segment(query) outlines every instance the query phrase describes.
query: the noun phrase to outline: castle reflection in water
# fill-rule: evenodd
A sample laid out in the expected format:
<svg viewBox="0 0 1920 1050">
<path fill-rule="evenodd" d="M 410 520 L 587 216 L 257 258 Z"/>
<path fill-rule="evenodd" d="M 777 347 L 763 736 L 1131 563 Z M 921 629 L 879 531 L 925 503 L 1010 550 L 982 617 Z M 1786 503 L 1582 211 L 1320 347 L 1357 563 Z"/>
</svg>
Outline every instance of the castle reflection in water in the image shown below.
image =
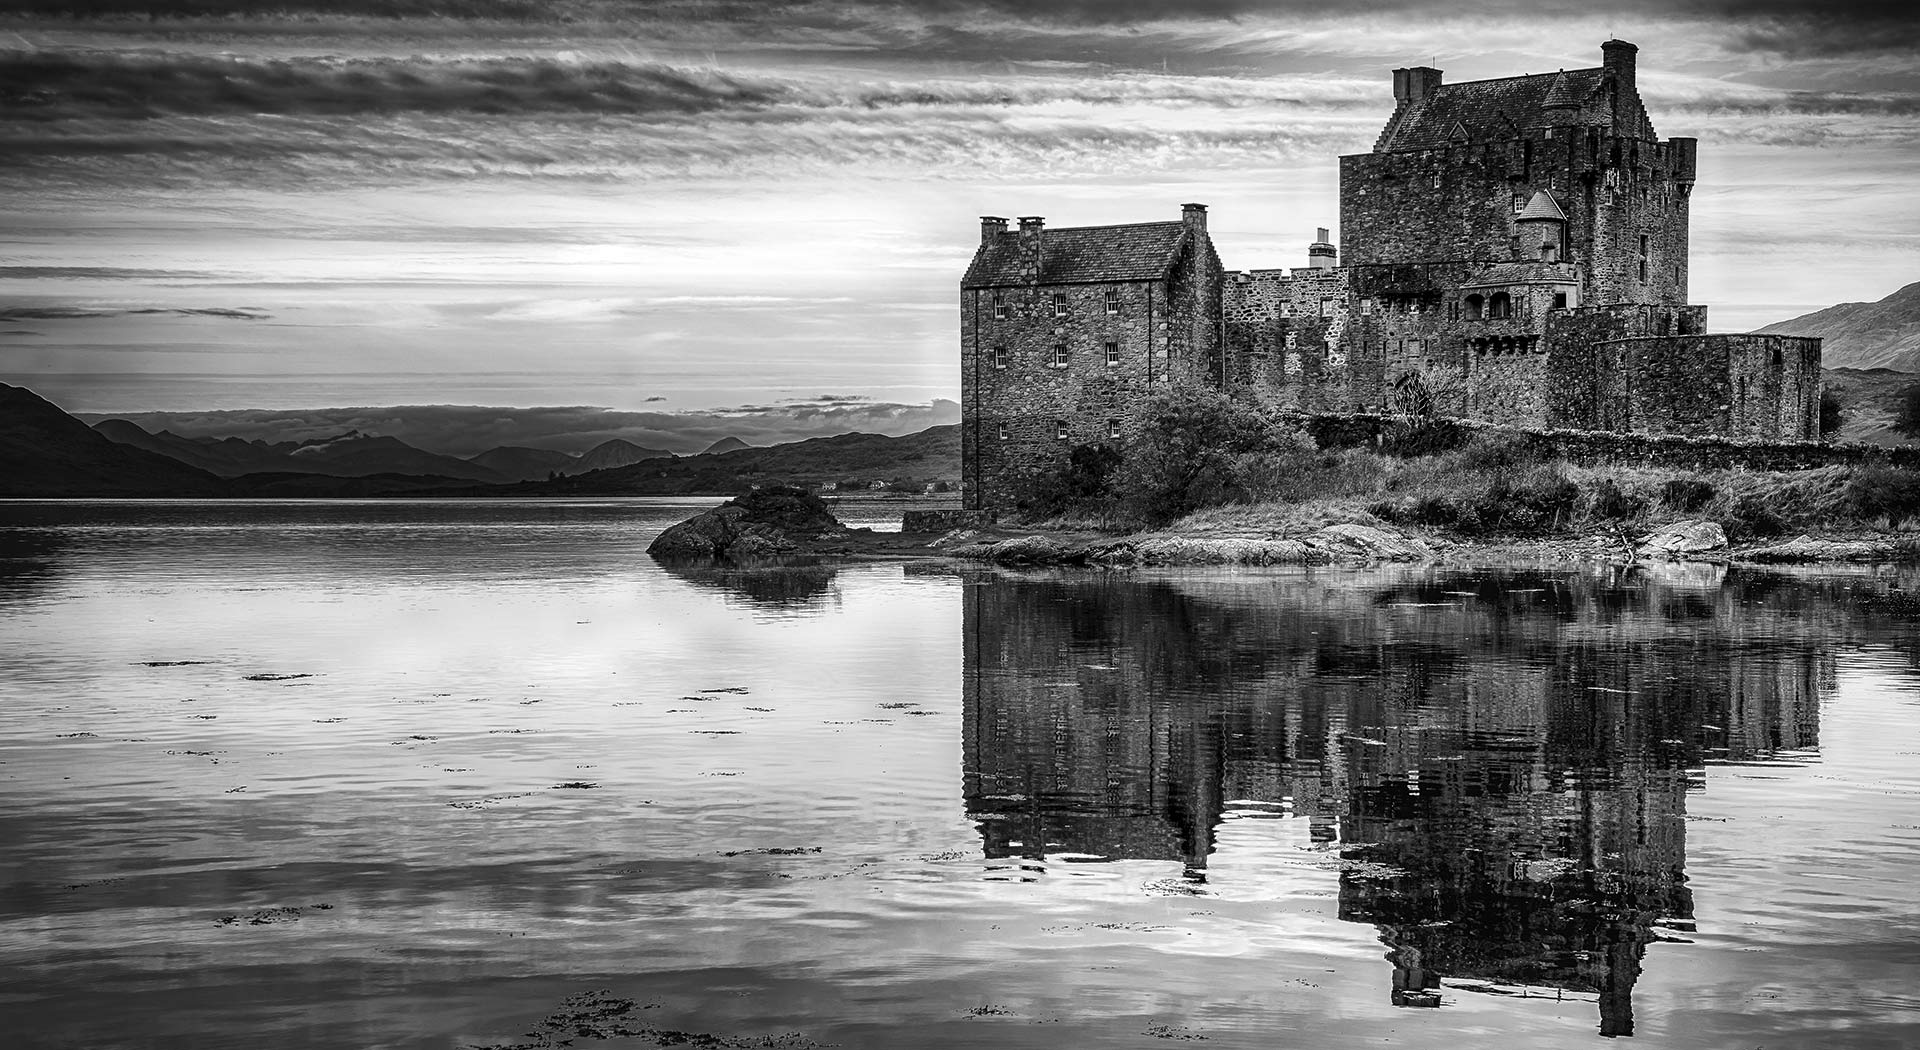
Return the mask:
<svg viewBox="0 0 1920 1050">
<path fill-rule="evenodd" d="M 1705 567 L 1674 579 L 1617 569 L 1494 577 L 1405 570 L 1369 575 L 998 576 L 965 589 L 965 799 L 989 857 L 1090 856 L 1181 861 L 1189 879 L 1203 883 L 1224 813 L 1254 807 L 1308 822 L 1314 840 L 1341 854 L 1339 918 L 1377 926 L 1391 965 L 1395 1005 L 1436 1005 L 1442 978 L 1594 995 L 1603 1036 L 1632 1034 L 1631 993 L 1649 942 L 1690 927 L 1693 904 L 1684 873 L 1687 793 L 1703 789 L 1708 764 L 1768 760 L 1817 747 L 1819 696 L 1831 687 L 1834 638 L 1806 638 L 1808 618 L 1791 591 Z"/>
</svg>

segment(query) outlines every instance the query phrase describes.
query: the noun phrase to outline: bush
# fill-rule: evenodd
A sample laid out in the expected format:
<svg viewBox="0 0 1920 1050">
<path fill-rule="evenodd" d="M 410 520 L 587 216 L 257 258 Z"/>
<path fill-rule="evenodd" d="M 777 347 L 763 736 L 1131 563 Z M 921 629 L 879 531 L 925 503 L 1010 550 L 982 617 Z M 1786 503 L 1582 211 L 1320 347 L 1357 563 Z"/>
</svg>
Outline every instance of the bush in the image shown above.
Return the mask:
<svg viewBox="0 0 1920 1050">
<path fill-rule="evenodd" d="M 1453 419 L 1430 416 L 1415 416 L 1392 421 L 1383 429 L 1380 449 L 1383 453 L 1404 458 L 1445 453 L 1461 447 L 1476 439 L 1471 432 Z"/>
<path fill-rule="evenodd" d="M 1255 465 L 1248 458 L 1300 449 L 1301 441 L 1297 433 L 1279 428 L 1252 406 L 1210 389 L 1183 389 L 1158 396 L 1149 404 L 1142 427 L 1128 444 L 1122 461 L 1111 477 L 1111 487 L 1128 515 L 1154 525 L 1175 519 L 1202 507 L 1244 500 L 1250 496 L 1243 482 Z"/>
<path fill-rule="evenodd" d="M 1734 500 L 1722 524 L 1731 539 L 1737 540 L 1745 538 L 1778 536 L 1789 530 L 1788 524 L 1774 508 L 1770 502 L 1751 495 L 1743 495 Z"/>
<path fill-rule="evenodd" d="M 1825 439 L 1831 437 L 1843 424 L 1846 413 L 1844 405 L 1837 392 L 1829 386 L 1822 390 L 1819 402 L 1819 414 L 1818 421 L 1820 438 Z"/>
<path fill-rule="evenodd" d="M 1517 482 L 1510 482 L 1504 473 L 1495 477 L 1478 506 L 1481 526 L 1489 531 L 1530 532 L 1556 531 L 1573 524 L 1580 493 L 1578 486 L 1562 472 L 1558 465 L 1533 468 Z"/>
<path fill-rule="evenodd" d="M 1692 478 L 1676 478 L 1666 482 L 1662 489 L 1661 501 L 1671 509 L 1684 513 L 1695 513 L 1714 500 L 1718 493 L 1713 485 L 1705 481 Z"/>
<path fill-rule="evenodd" d="M 1588 514 L 1592 519 L 1620 521 L 1638 520 L 1644 517 L 1649 508 L 1649 501 L 1642 496 L 1626 493 L 1613 478 L 1603 478 L 1588 491 Z"/>
<path fill-rule="evenodd" d="M 1867 466 L 1855 472 L 1842 491 L 1840 502 L 1842 510 L 1853 517 L 1867 521 L 1886 520 L 1890 527 L 1898 527 L 1909 518 L 1920 516 L 1920 471 L 1880 466 Z"/>
</svg>

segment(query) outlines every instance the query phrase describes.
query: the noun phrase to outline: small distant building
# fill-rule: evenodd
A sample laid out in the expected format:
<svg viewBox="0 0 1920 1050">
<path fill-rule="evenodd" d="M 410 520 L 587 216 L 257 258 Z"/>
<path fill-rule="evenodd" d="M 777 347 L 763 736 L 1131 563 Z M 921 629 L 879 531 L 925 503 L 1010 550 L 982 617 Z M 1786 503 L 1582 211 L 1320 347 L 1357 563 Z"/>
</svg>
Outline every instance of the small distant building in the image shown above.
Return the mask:
<svg viewBox="0 0 1920 1050">
<path fill-rule="evenodd" d="M 1819 339 L 1706 332 L 1706 307 L 1687 303 L 1690 197 L 1696 178 L 1696 139 L 1658 137 L 1637 92 L 1636 45 L 1610 39 L 1598 67 L 1453 84 L 1428 66 L 1394 70 L 1395 108 L 1371 152 L 1340 158 L 1340 245 L 1321 227 L 1301 267 L 1225 273 L 1207 235 L 1205 206 L 1185 204 L 1181 221 L 1048 230 L 1040 217 L 983 219 L 981 243 L 961 283 L 963 485 L 969 510 L 1001 507 L 1021 476 L 1052 468 L 1074 445 L 1126 437 L 1145 398 L 1174 385 L 1211 385 L 1305 412 L 1429 412 L 1529 427 L 1722 436 L 1768 441 L 1818 439 Z"/>
</svg>

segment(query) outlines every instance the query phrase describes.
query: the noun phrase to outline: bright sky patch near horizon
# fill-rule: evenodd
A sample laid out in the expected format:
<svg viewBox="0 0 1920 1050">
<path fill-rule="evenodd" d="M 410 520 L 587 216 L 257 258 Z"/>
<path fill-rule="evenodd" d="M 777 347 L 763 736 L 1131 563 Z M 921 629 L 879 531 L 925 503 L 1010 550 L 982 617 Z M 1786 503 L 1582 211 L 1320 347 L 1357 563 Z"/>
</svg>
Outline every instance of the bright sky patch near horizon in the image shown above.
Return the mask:
<svg viewBox="0 0 1920 1050">
<path fill-rule="evenodd" d="M 1367 150 L 1392 110 L 1391 69 L 1433 62 L 1453 81 L 1594 66 L 1609 35 L 1638 42 L 1641 89 L 1659 133 L 1700 138 L 1690 289 L 1717 331 L 1742 331 L 1841 301 L 1875 300 L 1920 276 L 1920 19 L 1903 4 L 1644 0 L 1601 14 L 1568 2 L 1379 3 L 1363 10 L 1286 0 L 763 2 L 758 1 L 299 0 L 265 9 L 242 0 L 0 0 L 0 380 L 30 387 L 73 412 L 120 413 L 380 405 L 600 406 L 658 412 L 751 408 L 771 436 L 856 428 L 898 433 L 952 418 L 957 391 L 956 288 L 985 214 L 1046 216 L 1052 226 L 1177 219 L 1181 202 L 1204 201 L 1222 258 L 1235 270 L 1301 265 L 1315 226 L 1337 227 L 1337 156 Z"/>
</svg>

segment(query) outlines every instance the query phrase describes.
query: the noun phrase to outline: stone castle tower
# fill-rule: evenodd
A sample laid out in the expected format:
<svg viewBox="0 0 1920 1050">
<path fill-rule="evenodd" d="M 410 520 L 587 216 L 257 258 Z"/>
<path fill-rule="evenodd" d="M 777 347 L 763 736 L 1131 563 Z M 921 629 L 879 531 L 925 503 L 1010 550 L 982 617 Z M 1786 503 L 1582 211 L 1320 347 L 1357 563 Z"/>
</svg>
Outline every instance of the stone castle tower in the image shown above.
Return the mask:
<svg viewBox="0 0 1920 1050">
<path fill-rule="evenodd" d="M 1182 221 L 1046 231 L 1040 218 L 1023 219 L 1017 234 L 991 218 L 962 284 L 963 479 L 969 508 L 993 510 L 1020 475 L 1046 470 L 1076 444 L 1125 438 L 1138 405 L 1168 384 L 1211 384 L 1304 412 L 1431 412 L 1527 427 L 1729 436 L 1766 442 L 1818 439 L 1819 340 L 1706 333 L 1706 308 L 1687 304 L 1689 205 L 1696 174 L 1696 140 L 1658 137 L 1637 90 L 1636 45 L 1610 39 L 1597 67 L 1452 84 L 1429 66 L 1393 71 L 1394 109 L 1370 152 L 1340 158 L 1340 248 L 1321 229 L 1304 267 L 1225 273 L 1206 233 L 1204 206 L 1186 205 Z"/>
</svg>

